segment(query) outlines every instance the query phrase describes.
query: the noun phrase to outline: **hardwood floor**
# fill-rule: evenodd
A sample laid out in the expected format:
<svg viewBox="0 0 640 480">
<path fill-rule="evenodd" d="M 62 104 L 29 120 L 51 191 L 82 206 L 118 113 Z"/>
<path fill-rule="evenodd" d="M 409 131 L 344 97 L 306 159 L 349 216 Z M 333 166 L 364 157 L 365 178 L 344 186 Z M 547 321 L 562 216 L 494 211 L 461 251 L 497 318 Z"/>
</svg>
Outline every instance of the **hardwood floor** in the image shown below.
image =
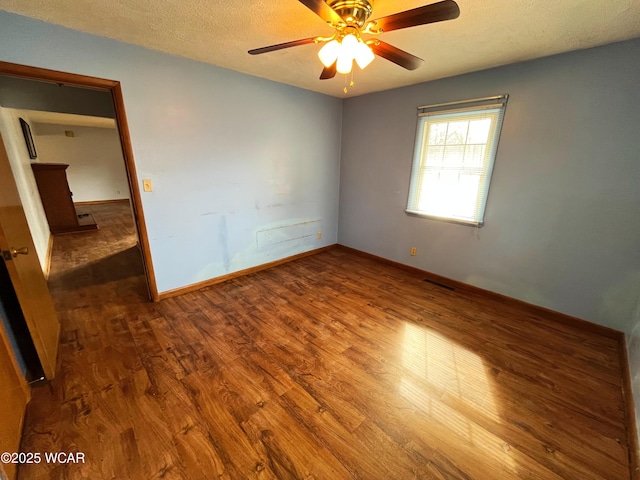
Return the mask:
<svg viewBox="0 0 640 480">
<path fill-rule="evenodd" d="M 57 379 L 35 390 L 26 416 L 22 452 L 84 452 L 85 464 L 26 464 L 20 468 L 20 479 L 467 479 L 631 479 L 618 345 L 615 340 L 575 329 L 513 306 L 430 284 L 419 276 L 337 249 L 154 304 L 148 302 L 140 262 L 126 206 L 89 206 L 101 229 L 97 232 L 56 237 L 50 283 L 63 325 Z"/>
</svg>

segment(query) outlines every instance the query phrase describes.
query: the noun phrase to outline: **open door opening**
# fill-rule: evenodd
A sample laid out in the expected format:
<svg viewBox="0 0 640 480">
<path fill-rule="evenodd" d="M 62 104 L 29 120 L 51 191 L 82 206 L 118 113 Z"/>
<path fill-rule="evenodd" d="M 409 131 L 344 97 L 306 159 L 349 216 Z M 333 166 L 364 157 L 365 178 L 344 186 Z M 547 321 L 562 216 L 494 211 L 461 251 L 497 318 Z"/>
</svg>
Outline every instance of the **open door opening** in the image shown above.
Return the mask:
<svg viewBox="0 0 640 480">
<path fill-rule="evenodd" d="M 85 90 L 90 90 L 108 93 L 111 98 L 115 122 L 126 175 L 126 187 L 129 191 L 130 204 L 138 239 L 149 297 L 154 301 L 158 301 L 158 293 L 153 268 L 140 194 L 140 190 L 133 157 L 121 88 L 119 82 L 114 81 L 19 65 L 4 62 L 0 62 L 0 75 L 12 77 L 53 83 L 62 86 L 79 87 Z M 78 212 L 83 216 L 91 215 L 91 207 L 86 207 L 87 212 Z"/>
</svg>

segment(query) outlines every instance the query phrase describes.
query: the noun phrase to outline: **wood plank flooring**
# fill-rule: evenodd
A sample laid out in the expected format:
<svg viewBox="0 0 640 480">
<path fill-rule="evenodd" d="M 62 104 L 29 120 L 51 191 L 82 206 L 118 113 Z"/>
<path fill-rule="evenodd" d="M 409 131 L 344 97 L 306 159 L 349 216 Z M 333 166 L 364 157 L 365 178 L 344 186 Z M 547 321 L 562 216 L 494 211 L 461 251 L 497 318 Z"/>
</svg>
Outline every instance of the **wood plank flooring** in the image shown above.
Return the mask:
<svg viewBox="0 0 640 480">
<path fill-rule="evenodd" d="M 337 249 L 154 304 L 148 302 L 127 205 L 88 206 L 100 227 L 100 231 L 56 237 L 50 283 L 63 326 L 57 379 L 35 390 L 26 416 L 22 452 L 84 452 L 85 464 L 26 464 L 19 469 L 19 479 L 518 479 L 629 479 L 630 473 L 618 343 L 614 340 L 559 324 L 513 306 L 432 285 L 419 276 Z"/>
</svg>

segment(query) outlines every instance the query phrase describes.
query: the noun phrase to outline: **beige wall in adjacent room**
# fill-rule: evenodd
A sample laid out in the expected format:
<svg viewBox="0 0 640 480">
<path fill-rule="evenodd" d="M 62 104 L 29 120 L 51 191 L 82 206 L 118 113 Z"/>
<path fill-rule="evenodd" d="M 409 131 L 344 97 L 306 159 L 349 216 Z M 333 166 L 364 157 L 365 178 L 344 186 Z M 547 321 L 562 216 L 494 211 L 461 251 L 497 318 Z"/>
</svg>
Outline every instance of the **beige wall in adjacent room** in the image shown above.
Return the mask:
<svg viewBox="0 0 640 480">
<path fill-rule="evenodd" d="M 40 163 L 61 163 L 68 164 L 67 175 L 69 186 L 73 192 L 73 202 L 113 200 L 129 198 L 128 181 L 118 133 L 115 127 L 110 128 L 42 123 L 35 123 L 32 128 Z M 72 136 L 67 136 L 66 132 L 72 132 Z"/>
</svg>

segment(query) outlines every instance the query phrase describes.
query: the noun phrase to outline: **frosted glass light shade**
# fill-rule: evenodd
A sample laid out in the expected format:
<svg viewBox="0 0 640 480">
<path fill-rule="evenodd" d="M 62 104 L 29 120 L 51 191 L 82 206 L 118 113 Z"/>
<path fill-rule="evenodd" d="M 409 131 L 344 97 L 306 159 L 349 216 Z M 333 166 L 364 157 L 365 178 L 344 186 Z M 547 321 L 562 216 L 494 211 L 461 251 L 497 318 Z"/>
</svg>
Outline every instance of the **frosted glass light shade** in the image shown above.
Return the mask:
<svg viewBox="0 0 640 480">
<path fill-rule="evenodd" d="M 361 41 L 356 45 L 355 59 L 359 67 L 362 69 L 366 68 L 375 58 L 374 54 L 371 49 L 368 45 Z"/>
<path fill-rule="evenodd" d="M 337 62 L 336 68 L 338 73 L 343 74 L 347 74 L 351 72 L 353 59 L 350 55 L 345 54 L 345 50 L 343 48 L 338 57 Z"/>
<path fill-rule="evenodd" d="M 340 43 L 336 40 L 332 40 L 327 43 L 319 50 L 318 55 L 319 59 L 325 67 L 330 67 L 337 59 L 341 49 Z"/>
<path fill-rule="evenodd" d="M 358 46 L 358 40 L 355 35 L 351 34 L 347 34 L 342 40 L 342 46 L 341 55 L 346 55 L 351 59 L 355 58 Z"/>
</svg>

